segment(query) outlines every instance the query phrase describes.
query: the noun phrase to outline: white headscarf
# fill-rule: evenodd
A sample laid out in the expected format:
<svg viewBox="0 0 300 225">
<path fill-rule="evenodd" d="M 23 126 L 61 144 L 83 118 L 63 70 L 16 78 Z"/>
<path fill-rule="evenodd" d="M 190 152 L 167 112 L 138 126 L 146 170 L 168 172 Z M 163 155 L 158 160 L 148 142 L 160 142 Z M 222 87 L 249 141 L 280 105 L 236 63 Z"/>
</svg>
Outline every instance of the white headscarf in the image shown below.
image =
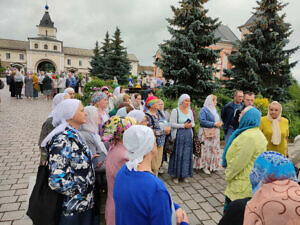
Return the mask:
<svg viewBox="0 0 300 225">
<path fill-rule="evenodd" d="M 49 117 L 53 117 L 53 112 L 58 104 L 62 102 L 62 101 L 66 99 L 64 99 L 67 94 L 68 96 L 68 93 L 59 93 L 58 95 L 57 93 L 53 99 L 52 106 L 52 110 L 48 117 L 49 119 Z"/>
<path fill-rule="evenodd" d="M 120 117 L 124 117 L 127 116 L 127 111 L 126 107 L 124 107 L 120 108 L 117 112 L 116 115 Z"/>
<path fill-rule="evenodd" d="M 190 96 L 187 94 L 182 94 L 179 99 L 178 102 L 178 108 L 180 106 L 185 99 L 190 99 Z"/>
<path fill-rule="evenodd" d="M 106 154 L 107 154 L 107 150 L 101 139 L 101 138 L 98 133 L 98 129 L 99 115 L 98 109 L 94 106 L 86 106 L 84 109 L 87 114 L 86 121 L 82 126 L 81 124 L 80 130 L 84 131 L 91 132 L 94 139 L 99 146 L 101 150 L 102 151 Z"/>
<path fill-rule="evenodd" d="M 113 95 L 118 96 L 120 93 L 120 86 L 119 86 L 117 87 L 116 87 L 113 93 Z"/>
<path fill-rule="evenodd" d="M 269 112 L 269 108 L 268 111 L 268 116 L 267 114 L 268 120 L 270 120 L 272 123 L 272 135 L 271 142 L 275 145 L 279 145 L 281 142 L 281 133 L 280 126 L 279 122 L 281 118 L 282 108 L 281 104 L 279 102 L 275 101 L 273 101 L 269 106 L 274 104 L 274 105 L 278 104 L 280 107 L 280 112 L 279 116 L 275 119 L 272 118 Z"/>
<path fill-rule="evenodd" d="M 145 113 L 143 111 L 139 110 L 133 110 L 129 112 L 127 116 L 130 117 L 134 118 L 135 119 L 140 123 L 142 122 L 145 116 Z"/>
<path fill-rule="evenodd" d="M 69 94 L 71 92 L 75 93 L 74 89 L 71 87 L 69 87 L 65 89 L 64 92 L 65 93 Z"/>
<path fill-rule="evenodd" d="M 152 151 L 154 144 L 155 140 L 153 130 L 150 128 L 146 126 L 140 125 L 136 125 L 132 126 L 124 132 L 123 139 L 123 144 L 125 147 L 127 151 L 126 156 L 129 160 L 126 164 L 127 168 L 131 171 L 133 168 L 136 172 L 137 171 L 139 163 L 142 162 L 145 155 Z"/>
<path fill-rule="evenodd" d="M 220 118 L 216 108 L 214 105 L 213 100 L 213 95 L 209 95 L 209 97 L 208 95 L 204 103 L 204 107 L 208 108 L 210 112 L 214 115 L 215 121 L 215 122 L 219 122 L 220 120 Z"/>
<path fill-rule="evenodd" d="M 41 147 L 45 147 L 47 144 L 52 138 L 54 136 L 59 133 L 63 132 L 68 125 L 69 125 L 67 121 L 68 120 L 73 118 L 77 110 L 80 103 L 80 101 L 76 99 L 66 99 L 56 106 L 55 110 L 53 112 L 53 120 L 52 125 L 56 128 L 41 142 Z"/>
</svg>

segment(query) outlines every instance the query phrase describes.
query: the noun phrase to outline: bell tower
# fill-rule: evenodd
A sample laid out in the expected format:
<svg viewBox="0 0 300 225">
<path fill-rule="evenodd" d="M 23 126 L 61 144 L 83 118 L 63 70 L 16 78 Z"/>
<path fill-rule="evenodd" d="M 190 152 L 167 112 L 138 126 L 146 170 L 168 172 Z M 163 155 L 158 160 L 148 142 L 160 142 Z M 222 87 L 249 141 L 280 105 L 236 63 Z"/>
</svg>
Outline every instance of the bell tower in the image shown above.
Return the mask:
<svg viewBox="0 0 300 225">
<path fill-rule="evenodd" d="M 46 3 L 45 10 L 45 12 L 39 25 L 37 25 L 38 29 L 38 35 L 42 37 L 47 37 L 56 38 L 56 34 L 57 30 L 55 26 L 54 28 L 54 22 L 51 20 L 49 12 L 49 7 Z"/>
</svg>

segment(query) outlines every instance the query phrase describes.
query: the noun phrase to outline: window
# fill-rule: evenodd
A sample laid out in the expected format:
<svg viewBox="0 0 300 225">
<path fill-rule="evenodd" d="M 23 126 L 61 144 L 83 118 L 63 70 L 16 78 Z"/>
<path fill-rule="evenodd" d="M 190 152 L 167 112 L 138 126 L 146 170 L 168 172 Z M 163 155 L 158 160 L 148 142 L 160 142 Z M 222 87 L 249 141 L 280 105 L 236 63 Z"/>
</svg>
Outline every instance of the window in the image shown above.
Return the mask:
<svg viewBox="0 0 300 225">
<path fill-rule="evenodd" d="M 24 60 L 24 54 L 19 54 L 19 58 L 20 60 Z"/>
<path fill-rule="evenodd" d="M 57 46 L 55 44 L 53 48 L 56 52 L 57 49 Z"/>
<path fill-rule="evenodd" d="M 67 59 L 67 64 L 70 65 L 71 65 L 71 59 Z"/>
<path fill-rule="evenodd" d="M 38 44 L 36 42 L 34 45 L 35 50 L 36 49 L 38 49 Z"/>
<path fill-rule="evenodd" d="M 6 59 L 10 59 L 10 53 L 6 53 Z"/>
<path fill-rule="evenodd" d="M 44 49 L 48 49 L 48 45 L 46 43 L 44 46 Z"/>
<path fill-rule="evenodd" d="M 82 62 L 83 61 L 79 60 L 79 66 L 82 66 Z"/>
</svg>

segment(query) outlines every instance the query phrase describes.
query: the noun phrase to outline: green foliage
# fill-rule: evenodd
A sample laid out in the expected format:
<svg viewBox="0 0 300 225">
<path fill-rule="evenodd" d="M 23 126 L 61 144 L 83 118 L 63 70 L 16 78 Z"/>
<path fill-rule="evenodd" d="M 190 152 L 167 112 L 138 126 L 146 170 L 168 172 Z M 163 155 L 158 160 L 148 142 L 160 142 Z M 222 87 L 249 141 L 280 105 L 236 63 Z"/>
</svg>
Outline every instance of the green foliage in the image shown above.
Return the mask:
<svg viewBox="0 0 300 225">
<path fill-rule="evenodd" d="M 0 75 L 5 73 L 6 70 L 3 66 L 2 68 L 1 59 L 0 62 Z"/>
<path fill-rule="evenodd" d="M 105 86 L 112 87 L 113 83 L 113 81 L 111 80 L 107 80 L 105 81 L 98 78 L 96 78 L 89 82 L 87 82 L 84 88 L 84 92 L 83 96 L 80 97 L 80 99 L 83 103 L 85 106 L 89 104 L 91 99 L 91 97 L 95 91 L 100 91 L 101 87 Z"/>
<path fill-rule="evenodd" d="M 220 52 L 206 47 L 217 43 L 219 39 L 215 37 L 214 32 L 220 24 L 217 19 L 213 19 L 207 15 L 208 10 L 203 8 L 203 4 L 207 2 L 207 0 L 186 0 L 180 2 L 180 6 L 178 9 L 174 6 L 171 7 L 175 17 L 167 19 L 169 25 L 168 29 L 171 35 L 171 39 L 160 45 L 161 53 L 162 58 L 155 64 L 163 70 L 165 78 L 174 80 L 174 85 L 168 87 L 164 87 L 164 94 L 169 97 L 178 98 L 181 94 L 186 93 L 190 95 L 192 99 L 199 101 L 212 92 L 216 85 L 216 83 L 212 82 L 215 69 L 213 64 L 216 63 Z"/>
<path fill-rule="evenodd" d="M 102 42 L 102 47 L 97 51 L 95 50 L 98 48 L 97 43 L 95 48 L 94 53 L 98 52 L 98 55 L 95 55 L 91 61 L 91 67 L 90 72 L 95 75 L 101 79 L 106 80 L 112 80 L 116 76 L 120 84 L 123 84 L 127 82 L 127 78 L 126 74 L 129 74 L 130 68 L 130 63 L 127 57 L 127 53 L 126 48 L 122 46 L 123 41 L 121 38 L 121 30 L 117 27 L 112 40 L 109 37 L 108 31 L 105 36 L 104 42 Z"/>
<path fill-rule="evenodd" d="M 250 33 L 245 35 L 244 39 L 238 44 L 239 52 L 230 55 L 229 60 L 233 67 L 229 70 L 224 70 L 224 76 L 232 78 L 224 81 L 225 85 L 230 89 L 240 89 L 244 91 L 252 91 L 257 94 L 259 91 L 265 97 L 280 101 L 286 101 L 288 96 L 288 92 L 287 88 L 291 85 L 291 79 L 290 70 L 295 66 L 297 62 L 289 62 L 290 56 L 298 50 L 300 46 L 290 49 L 285 49 L 289 41 L 288 38 L 292 33 L 291 24 L 284 22 L 286 14 L 279 15 L 279 12 L 287 5 L 278 0 L 259 0 L 254 14 L 256 18 L 255 23 L 251 26 L 249 28 Z"/>
</svg>

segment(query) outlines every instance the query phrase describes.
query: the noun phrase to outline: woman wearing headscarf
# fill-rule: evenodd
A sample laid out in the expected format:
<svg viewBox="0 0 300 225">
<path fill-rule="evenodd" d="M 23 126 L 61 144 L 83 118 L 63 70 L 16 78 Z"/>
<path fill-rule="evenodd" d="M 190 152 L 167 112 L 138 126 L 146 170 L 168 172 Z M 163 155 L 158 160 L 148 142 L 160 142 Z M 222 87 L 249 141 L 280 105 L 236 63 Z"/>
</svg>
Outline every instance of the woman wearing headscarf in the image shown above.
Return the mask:
<svg viewBox="0 0 300 225">
<path fill-rule="evenodd" d="M 265 184 L 276 182 L 280 180 L 282 181 L 289 180 L 296 182 L 296 173 L 293 165 L 290 160 L 285 157 L 279 153 L 270 151 L 261 153 L 255 160 L 254 165 L 250 174 L 250 180 L 252 187 L 252 194 L 255 196 L 255 193 Z M 247 197 L 249 198 L 239 199 L 231 202 L 226 212 L 221 220 L 220 219 L 219 225 L 242 225 L 244 221 L 245 208 L 248 201 L 252 202 L 251 197 Z M 272 193 L 273 197 L 277 194 Z M 281 223 L 272 223 L 275 224 L 283 224 Z M 253 196 L 254 201 L 256 200 Z"/>
<path fill-rule="evenodd" d="M 74 99 L 75 95 L 75 92 L 73 88 L 71 87 L 69 87 L 65 89 L 64 92 L 65 93 L 66 93 L 71 97 L 69 98 Z"/>
<path fill-rule="evenodd" d="M 105 93 L 103 92 L 96 92 L 92 95 L 91 100 L 91 104 L 97 108 L 98 110 L 100 120 L 99 121 L 99 135 L 102 136 L 103 132 L 103 126 L 106 121 L 108 121 L 109 117 L 108 112 L 107 114 L 106 110 L 108 103 L 108 99 Z"/>
<path fill-rule="evenodd" d="M 153 130 L 156 137 L 157 151 L 157 156 L 153 158 L 152 163 L 152 170 L 155 175 L 158 176 L 159 169 L 162 163 L 163 151 L 163 147 L 165 142 L 165 138 L 167 134 L 169 134 L 171 129 L 169 126 L 163 127 L 161 126 L 161 122 L 165 120 L 165 119 L 162 114 L 158 114 L 158 98 L 155 96 L 149 96 L 146 101 L 145 103 L 146 113 L 145 113 L 148 119 L 148 123 L 149 125 Z"/>
<path fill-rule="evenodd" d="M 42 128 L 41 130 L 38 144 L 40 148 L 41 154 L 40 162 L 43 166 L 47 160 L 46 151 L 47 150 L 43 147 L 40 146 L 42 142 L 46 137 L 54 128 L 53 123 L 52 125 L 53 120 L 53 116 L 55 108 L 64 100 L 66 99 L 70 99 L 70 97 L 68 94 L 64 93 L 59 93 L 61 94 L 57 94 L 53 99 L 52 108 L 52 110 L 45 122 L 43 123 Z"/>
<path fill-rule="evenodd" d="M 252 193 L 249 175 L 253 166 L 255 160 L 262 152 L 266 151 L 267 141 L 263 134 L 259 128 L 260 123 L 261 115 L 260 111 L 254 107 L 249 106 L 244 109 L 240 115 L 239 128 L 233 132 L 228 141 L 224 149 L 222 157 L 222 166 L 226 167 L 225 174 L 225 179 L 227 184 L 225 192 L 226 197 L 224 207 L 225 212 L 229 203 L 237 199 L 243 199 L 241 198 L 251 197 Z"/>
<path fill-rule="evenodd" d="M 186 225 L 188 222 L 186 214 L 177 204 L 173 203 L 170 195 L 164 183 L 153 174 L 151 168 L 151 162 L 157 153 L 157 149 L 155 143 L 155 137 L 152 130 L 148 127 L 139 125 L 135 125 L 126 130 L 123 137 L 123 142 L 126 149 L 126 154 L 128 161 L 119 171 L 115 179 L 114 194 L 114 199 L 116 207 L 116 225 L 148 224 L 157 225 L 173 225 L 177 224 Z"/>
<path fill-rule="evenodd" d="M 99 114 L 97 108 L 93 106 L 86 106 L 84 109 L 87 114 L 86 121 L 80 128 L 80 133 L 91 152 L 93 165 L 95 172 L 96 181 L 95 186 L 95 198 L 96 208 L 100 208 L 100 190 L 106 190 L 106 179 L 104 161 L 107 154 L 107 150 L 102 141 L 98 131 L 99 118 Z"/>
<path fill-rule="evenodd" d="M 25 86 L 25 97 L 28 99 L 32 100 L 33 96 L 33 80 L 31 74 L 28 73 L 24 80 Z"/>
<path fill-rule="evenodd" d="M 135 110 L 143 110 L 144 108 L 142 104 L 141 105 L 142 98 L 141 94 L 137 93 L 136 93 L 132 95 L 131 100 L 132 106 L 133 106 Z"/>
<path fill-rule="evenodd" d="M 114 98 L 113 94 L 109 92 L 109 87 L 105 86 L 104 85 L 101 89 L 101 92 L 103 92 L 107 95 L 108 99 L 108 105 L 106 110 L 108 111 L 106 112 L 110 112 L 114 107 Z"/>
<path fill-rule="evenodd" d="M 254 166 L 251 172 L 250 177 L 253 193 L 252 199 L 247 203 L 244 216 L 244 225 L 264 224 L 267 225 L 279 224 L 286 225 L 293 225 L 300 224 L 300 215 L 299 211 L 300 203 L 300 187 L 297 183 L 297 179 L 295 169 L 291 161 L 278 152 L 269 151 L 261 154 L 255 161 Z"/>
<path fill-rule="evenodd" d="M 111 116 L 115 116 L 118 110 L 121 108 L 128 106 L 130 106 L 130 96 L 127 94 L 122 93 L 120 94 L 116 97 L 116 98 L 114 102 L 114 109 L 109 112 L 110 117 Z"/>
<path fill-rule="evenodd" d="M 13 70 L 10 76 L 9 90 L 11 93 L 11 97 L 16 97 L 16 85 L 15 78 L 16 72 L 14 71 Z"/>
<path fill-rule="evenodd" d="M 180 178 L 185 182 L 190 182 L 186 179 L 193 176 L 193 133 L 192 128 L 195 124 L 192 111 L 190 108 L 190 95 L 184 94 L 179 97 L 178 103 L 178 107 L 172 110 L 170 121 L 171 126 L 172 130 L 171 133 L 172 138 L 175 142 L 174 149 L 170 157 L 169 163 L 168 172 L 173 178 L 173 183 L 178 183 Z"/>
<path fill-rule="evenodd" d="M 263 133 L 268 141 L 267 150 L 272 151 L 276 151 L 284 155 L 285 156 L 287 156 L 287 144 L 289 133 L 289 124 L 287 119 L 281 116 L 282 111 L 282 107 L 280 103 L 276 101 L 274 101 L 269 105 L 268 110 L 268 115 L 261 118 L 261 123 L 260 128 Z"/>
<path fill-rule="evenodd" d="M 105 217 L 107 225 L 115 225 L 115 206 L 113 196 L 114 183 L 116 175 L 119 170 L 124 164 L 128 160 L 125 155 L 126 151 L 122 141 L 123 135 L 125 131 L 131 126 L 136 124 L 136 121 L 132 118 L 129 117 L 121 118 L 117 116 L 113 116 L 105 123 L 104 128 L 104 133 L 102 138 L 104 142 L 109 144 L 109 148 L 105 163 L 106 171 L 107 186 L 108 188 L 106 205 L 105 210 Z"/>
<path fill-rule="evenodd" d="M 42 147 L 46 147 L 48 155 L 49 177 L 49 187 L 53 190 L 63 195 L 64 197 L 62 208 L 62 214 L 60 220 L 59 225 L 83 225 L 94 225 L 99 224 L 99 216 L 96 215 L 94 208 L 94 194 L 93 194 L 95 179 L 91 152 L 81 137 L 78 130 L 81 125 L 85 123 L 86 114 L 83 106 L 79 100 L 73 99 L 68 99 L 61 102 L 55 109 L 53 113 L 53 124 L 55 128 L 43 141 L 41 145 Z"/>
<path fill-rule="evenodd" d="M 143 125 L 148 126 L 148 121 L 147 117 L 143 111 L 141 110 L 132 110 L 132 111 L 128 113 L 128 117 L 134 118 L 137 122 L 138 125 Z"/>
<path fill-rule="evenodd" d="M 49 74 L 47 73 L 46 72 L 45 77 L 42 82 L 43 84 L 43 93 L 46 97 L 47 101 L 48 100 L 51 98 L 52 86 L 52 79 L 51 79 Z"/>
<path fill-rule="evenodd" d="M 201 157 L 195 159 L 195 168 L 199 169 L 203 169 L 204 173 L 210 174 L 210 171 L 214 171 L 222 168 L 221 161 L 222 154 L 220 146 L 220 128 L 222 124 L 219 114 L 216 108 L 217 102 L 217 97 L 214 95 L 208 95 L 204 103 L 204 104 L 199 113 L 199 118 L 200 124 L 198 136 L 203 143 L 201 151 Z"/>
</svg>

